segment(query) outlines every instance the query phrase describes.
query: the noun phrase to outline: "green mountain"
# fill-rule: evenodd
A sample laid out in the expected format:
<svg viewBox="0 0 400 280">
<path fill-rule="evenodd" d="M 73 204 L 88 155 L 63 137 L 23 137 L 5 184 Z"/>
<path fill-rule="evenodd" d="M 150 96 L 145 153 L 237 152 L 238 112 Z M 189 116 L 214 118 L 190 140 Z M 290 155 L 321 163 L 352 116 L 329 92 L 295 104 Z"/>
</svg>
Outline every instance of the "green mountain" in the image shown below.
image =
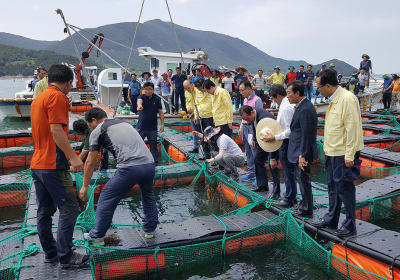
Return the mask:
<svg viewBox="0 0 400 280">
<path fill-rule="evenodd" d="M 307 61 L 294 61 L 273 57 L 240 39 L 214 32 L 197 30 L 175 25 L 176 30 L 183 52 L 187 52 L 194 48 L 203 50 L 205 53 L 209 54 L 210 60 L 205 62 L 211 67 L 225 66 L 229 68 L 235 68 L 241 65 L 245 67 L 254 74 L 259 69 L 263 69 L 268 75 L 274 72 L 273 67 L 279 65 L 285 74 L 289 65 L 294 65 L 298 70 L 298 66 L 302 64 L 307 65 Z M 143 58 L 138 56 L 137 47 L 151 47 L 156 51 L 179 52 L 174 33 L 170 22 L 166 22 L 156 19 L 139 24 L 138 31 L 132 56 L 129 67 L 130 70 L 140 70 L 149 69 L 149 62 Z M 95 36 L 85 31 L 93 32 L 94 34 L 103 33 L 105 37 L 126 46 L 131 46 L 136 26 L 136 22 L 124 22 L 97 27 L 80 31 L 89 41 Z M 129 56 L 130 49 L 105 40 L 102 45 L 101 49 L 122 65 L 125 67 Z M 76 55 L 75 49 L 69 37 L 61 41 L 49 43 L 45 48 L 65 55 Z M 336 60 L 332 60 L 324 63 L 334 62 L 338 73 L 345 75 L 349 75 L 356 70 L 354 67 L 342 61 Z M 93 48 L 90 59 L 101 65 L 112 66 L 116 65 L 105 56 L 100 57 L 96 57 L 96 50 Z M 79 52 L 85 51 L 90 44 L 78 34 L 73 34 L 74 40 L 78 48 Z M 16 44 L 19 38 L 13 38 L 12 42 L 3 41 L 0 35 L 0 44 Z M 29 48 L 29 44 L 25 44 L 25 48 Z M 318 64 L 314 69 L 321 68 Z"/>
<path fill-rule="evenodd" d="M 9 45 L 22 48 L 36 50 L 44 50 L 48 48 L 53 44 L 57 42 L 58 41 L 43 41 L 31 39 L 21 36 L 3 32 L 0 32 L 0 44 Z"/>
<path fill-rule="evenodd" d="M 66 55 L 57 54 L 53 51 L 43 50 L 38 51 L 34 50 L 29 50 L 12 46 L 6 45 L 0 45 L 0 76 L 4 76 L 25 75 L 23 76 L 33 75 L 34 70 L 39 67 L 43 67 L 47 69 L 53 64 L 58 64 L 64 62 L 70 64 L 77 65 L 78 61 L 77 57 Z M 92 62 L 88 62 L 92 65 L 95 64 Z"/>
</svg>

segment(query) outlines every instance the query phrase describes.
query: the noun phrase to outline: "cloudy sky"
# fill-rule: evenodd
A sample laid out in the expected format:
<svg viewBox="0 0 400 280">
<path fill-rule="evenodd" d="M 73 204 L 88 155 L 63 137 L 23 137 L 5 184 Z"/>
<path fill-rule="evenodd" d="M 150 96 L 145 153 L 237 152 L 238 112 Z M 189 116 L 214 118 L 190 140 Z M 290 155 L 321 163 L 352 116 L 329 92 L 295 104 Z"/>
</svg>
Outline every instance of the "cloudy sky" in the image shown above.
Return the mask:
<svg viewBox="0 0 400 280">
<path fill-rule="evenodd" d="M 314 64 L 334 58 L 340 59 L 358 68 L 362 53 L 370 54 L 374 73 L 391 73 L 400 71 L 398 49 L 400 42 L 400 0 L 392 0 L 379 1 L 373 0 L 354 1 L 338 0 L 334 1 L 322 0 L 285 1 L 255 0 L 251 1 L 235 0 L 168 0 L 174 23 L 194 29 L 212 31 L 236 37 L 248 42 L 270 55 L 286 59 L 301 60 Z M 14 1 L 1 1 L 2 11 L 0 19 L 0 32 L 6 32 L 41 40 L 59 40 L 65 38 L 61 18 L 54 12 L 58 8 L 62 9 L 68 22 L 82 28 L 93 27 L 120 22 L 137 22 L 142 0 L 97 0 L 93 1 L 81 0 L 44 0 L 38 1 L 16 0 Z M 141 22 L 158 18 L 165 21 L 170 21 L 164 0 L 145 0 Z"/>
</svg>

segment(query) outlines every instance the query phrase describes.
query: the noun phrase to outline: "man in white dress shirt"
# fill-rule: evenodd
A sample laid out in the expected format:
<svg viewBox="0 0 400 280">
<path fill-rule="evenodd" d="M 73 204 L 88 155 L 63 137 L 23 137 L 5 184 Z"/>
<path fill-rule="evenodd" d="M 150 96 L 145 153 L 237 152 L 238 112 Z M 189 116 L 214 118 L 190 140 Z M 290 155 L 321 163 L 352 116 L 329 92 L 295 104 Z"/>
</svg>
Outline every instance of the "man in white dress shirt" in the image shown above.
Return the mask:
<svg viewBox="0 0 400 280">
<path fill-rule="evenodd" d="M 284 175 L 286 190 L 286 192 L 283 199 L 279 201 L 278 205 L 285 207 L 291 207 L 294 205 L 297 192 L 297 187 L 295 175 L 295 164 L 288 161 L 287 153 L 288 149 L 289 137 L 291 132 L 290 127 L 291 123 L 294 113 L 294 108 L 295 104 L 290 104 L 288 98 L 286 97 L 287 93 L 282 85 L 275 84 L 271 86 L 269 93 L 272 97 L 274 101 L 279 105 L 279 111 L 277 119 L 278 123 L 282 126 L 283 132 L 277 135 L 272 135 L 270 134 L 262 139 L 267 142 L 271 142 L 277 140 L 283 140 L 283 143 L 279 151 L 280 155 L 280 159 L 284 170 Z"/>
</svg>

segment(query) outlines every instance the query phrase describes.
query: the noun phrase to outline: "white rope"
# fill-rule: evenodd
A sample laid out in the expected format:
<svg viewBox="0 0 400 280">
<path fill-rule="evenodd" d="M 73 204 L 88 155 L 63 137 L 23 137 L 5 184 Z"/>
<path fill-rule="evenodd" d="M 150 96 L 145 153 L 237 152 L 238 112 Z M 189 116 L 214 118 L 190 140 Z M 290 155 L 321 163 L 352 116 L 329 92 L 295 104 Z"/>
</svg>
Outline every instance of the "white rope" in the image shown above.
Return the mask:
<svg viewBox="0 0 400 280">
<path fill-rule="evenodd" d="M 143 0 L 139 16 L 137 23 L 137 24 L 131 48 L 129 57 L 128 58 L 126 69 L 127 69 L 128 69 L 134 45 L 134 44 L 136 37 L 139 24 L 142 13 L 145 0 Z M 122 95 L 123 87 L 124 84 L 122 80 L 120 91 L 119 91 L 117 103 L 114 110 L 113 117 L 114 118 L 116 114 L 117 110 L 121 95 Z M 126 71 L 128 70 L 124 70 Z"/>
<path fill-rule="evenodd" d="M 99 48 L 88 39 L 81 34 L 76 29 L 71 26 L 70 27 L 71 29 L 78 34 L 87 41 L 94 47 L 103 54 L 104 54 L 117 65 L 122 68 L 126 71 L 126 69 L 116 61 L 109 56 L 109 55 Z"/>
<path fill-rule="evenodd" d="M 131 49 L 131 47 L 127 46 L 117 42 L 105 37 L 99 35 L 84 29 L 78 27 L 70 24 L 68 24 L 69 26 L 80 30 L 99 37 L 103 39 L 111 42 L 126 48 L 129 49 Z M 135 51 L 137 51 L 136 48 Z"/>
<path fill-rule="evenodd" d="M 182 62 L 183 67 L 185 68 L 185 65 L 183 56 L 182 52 L 177 35 L 172 17 L 168 3 L 168 0 L 165 0 L 168 11 L 170 18 L 171 22 L 174 32 L 178 46 Z M 197 115 L 200 119 L 200 127 L 204 136 L 204 131 L 202 127 L 201 120 L 201 116 L 200 116 L 196 101 L 195 100 L 193 92 L 191 87 L 189 85 L 191 95 L 192 95 L 193 100 L 196 112 L 197 112 Z M 178 111 L 177 107 L 176 110 Z"/>
</svg>

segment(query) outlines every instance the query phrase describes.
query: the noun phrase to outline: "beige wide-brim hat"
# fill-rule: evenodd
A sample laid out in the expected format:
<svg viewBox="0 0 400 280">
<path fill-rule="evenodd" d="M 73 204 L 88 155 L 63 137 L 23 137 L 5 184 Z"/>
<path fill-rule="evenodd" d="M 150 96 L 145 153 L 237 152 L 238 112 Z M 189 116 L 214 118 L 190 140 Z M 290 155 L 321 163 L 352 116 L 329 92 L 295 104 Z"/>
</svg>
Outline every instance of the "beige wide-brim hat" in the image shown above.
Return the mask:
<svg viewBox="0 0 400 280">
<path fill-rule="evenodd" d="M 258 144 L 264 151 L 269 152 L 273 152 L 279 149 L 281 146 L 283 142 L 282 140 L 278 140 L 270 142 L 265 142 L 260 138 L 266 136 L 268 132 L 269 133 L 273 135 L 277 135 L 284 131 L 283 130 L 279 123 L 275 120 L 271 118 L 264 118 L 257 124 L 256 135 L 257 140 Z"/>
<path fill-rule="evenodd" d="M 238 70 L 243 70 L 244 73 L 248 72 L 247 71 L 247 69 L 242 66 L 240 66 L 236 68 L 235 71 L 238 72 L 240 71 Z"/>
</svg>

